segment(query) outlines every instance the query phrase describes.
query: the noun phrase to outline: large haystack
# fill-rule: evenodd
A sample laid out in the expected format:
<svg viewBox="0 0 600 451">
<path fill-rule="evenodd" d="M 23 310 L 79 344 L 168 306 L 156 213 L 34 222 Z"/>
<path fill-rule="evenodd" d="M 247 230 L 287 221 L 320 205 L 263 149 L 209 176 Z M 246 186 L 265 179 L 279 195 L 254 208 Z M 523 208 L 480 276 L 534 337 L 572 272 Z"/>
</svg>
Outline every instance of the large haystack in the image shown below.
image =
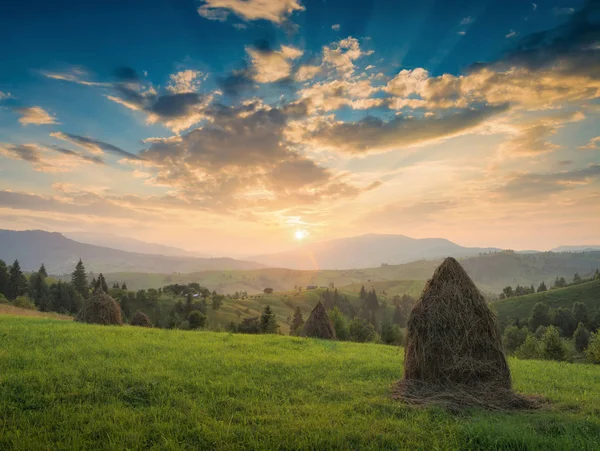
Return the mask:
<svg viewBox="0 0 600 451">
<path fill-rule="evenodd" d="M 84 305 L 77 315 L 75 319 L 77 321 L 96 324 L 107 325 L 122 325 L 121 310 L 119 305 L 114 299 L 101 289 L 98 289 L 89 299 L 85 301 Z"/>
<path fill-rule="evenodd" d="M 148 327 L 152 328 L 154 326 L 153 325 L 151 321 L 147 315 L 139 310 L 134 314 L 130 322 L 130 325 L 135 326 L 144 327 Z"/>
<path fill-rule="evenodd" d="M 431 402 L 452 405 L 476 405 L 489 408 L 527 407 L 528 402 L 511 391 L 511 376 L 503 350 L 501 339 L 495 316 L 488 307 L 484 298 L 460 264 L 454 258 L 447 258 L 437 269 L 426 285 L 420 299 L 413 309 L 408 324 L 408 331 L 405 351 L 404 378 L 396 387 L 396 396 L 409 402 L 418 403 Z"/>
<path fill-rule="evenodd" d="M 323 304 L 319 301 L 318 303 L 312 311 L 301 332 L 301 336 L 326 339 L 336 339 L 335 329 L 331 321 Z"/>
</svg>

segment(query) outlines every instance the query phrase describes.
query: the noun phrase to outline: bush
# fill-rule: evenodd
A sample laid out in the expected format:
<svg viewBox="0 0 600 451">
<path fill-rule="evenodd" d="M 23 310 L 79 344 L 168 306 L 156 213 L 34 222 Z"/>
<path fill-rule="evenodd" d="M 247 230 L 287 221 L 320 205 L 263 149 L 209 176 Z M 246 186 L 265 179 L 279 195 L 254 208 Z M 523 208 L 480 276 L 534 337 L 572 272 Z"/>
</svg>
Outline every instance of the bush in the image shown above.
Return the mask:
<svg viewBox="0 0 600 451">
<path fill-rule="evenodd" d="M 593 333 L 590 338 L 589 343 L 587 350 L 587 355 L 589 360 L 594 363 L 600 364 L 600 331 Z"/>
<path fill-rule="evenodd" d="M 504 330 L 503 339 L 503 344 L 506 351 L 511 354 L 515 352 L 525 341 L 529 333 L 526 327 L 511 326 Z"/>
<path fill-rule="evenodd" d="M 187 320 L 189 325 L 190 330 L 191 329 L 197 329 L 201 328 L 205 325 L 206 321 L 206 316 L 204 315 L 199 311 L 195 310 L 190 313 Z"/>
<path fill-rule="evenodd" d="M 24 308 L 22 309 L 36 310 L 36 307 L 34 303 L 30 300 L 28 296 L 18 296 L 12 303 L 15 307 Z"/>
<path fill-rule="evenodd" d="M 546 332 L 547 328 L 546 326 L 539 326 L 534 333 L 535 338 L 539 340 L 540 339 L 541 339 L 545 332 Z"/>
<path fill-rule="evenodd" d="M 350 322 L 349 329 L 349 337 L 351 341 L 358 342 L 369 342 L 373 341 L 376 337 L 376 333 L 373 325 L 368 322 L 365 318 L 356 317 Z"/>
<path fill-rule="evenodd" d="M 335 329 L 337 339 L 340 340 L 345 341 L 349 339 L 350 334 L 348 321 L 345 315 L 335 306 L 333 309 L 329 311 L 329 317 Z"/>
<path fill-rule="evenodd" d="M 1 292 L 0 295 L 0 304 L 10 304 L 10 302 Z"/>
<path fill-rule="evenodd" d="M 532 335 L 528 335 L 524 342 L 515 352 L 515 356 L 521 359 L 542 359 L 542 347 L 540 341 Z"/>
<path fill-rule="evenodd" d="M 542 358 L 550 360 L 564 361 L 568 359 L 568 348 L 563 339 L 561 339 L 558 328 L 552 326 L 548 327 L 541 339 Z"/>
<path fill-rule="evenodd" d="M 574 343 L 576 351 L 582 352 L 588 347 L 590 338 L 590 333 L 583 323 L 579 322 L 578 326 L 573 335 Z"/>
<path fill-rule="evenodd" d="M 403 335 L 402 331 L 398 325 L 386 322 L 382 325 L 380 338 L 382 343 L 400 346 L 403 341 Z"/>
</svg>

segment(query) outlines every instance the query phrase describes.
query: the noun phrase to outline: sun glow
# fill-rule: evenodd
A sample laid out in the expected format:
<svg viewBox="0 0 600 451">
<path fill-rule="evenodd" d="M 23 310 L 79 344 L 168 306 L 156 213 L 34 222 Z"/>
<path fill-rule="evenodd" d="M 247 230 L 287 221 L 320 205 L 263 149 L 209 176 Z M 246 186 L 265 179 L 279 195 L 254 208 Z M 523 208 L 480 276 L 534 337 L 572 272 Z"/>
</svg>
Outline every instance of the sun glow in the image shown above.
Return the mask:
<svg viewBox="0 0 600 451">
<path fill-rule="evenodd" d="M 307 235 L 307 232 L 304 230 L 296 230 L 294 234 L 294 239 L 297 241 L 301 241 L 305 239 Z"/>
</svg>

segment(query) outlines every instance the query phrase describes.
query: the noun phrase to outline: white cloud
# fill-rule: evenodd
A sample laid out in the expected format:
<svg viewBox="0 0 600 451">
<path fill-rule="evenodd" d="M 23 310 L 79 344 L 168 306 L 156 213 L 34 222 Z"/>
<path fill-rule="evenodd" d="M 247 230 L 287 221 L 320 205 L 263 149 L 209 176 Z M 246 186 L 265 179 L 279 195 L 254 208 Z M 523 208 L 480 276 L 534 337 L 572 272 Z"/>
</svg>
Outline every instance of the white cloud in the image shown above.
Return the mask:
<svg viewBox="0 0 600 451">
<path fill-rule="evenodd" d="M 173 93 L 195 92 L 199 89 L 201 82 L 198 78 L 203 75 L 202 72 L 194 70 L 184 70 L 170 75 L 170 82 L 167 86 L 167 90 Z"/>
<path fill-rule="evenodd" d="M 470 24 L 474 21 L 472 17 L 468 16 L 464 18 L 463 18 L 460 23 L 461 26 L 465 25 L 469 25 Z"/>
<path fill-rule="evenodd" d="M 513 30 L 510 30 L 510 32 L 504 36 L 507 38 L 510 38 L 515 37 L 518 33 Z"/>
<path fill-rule="evenodd" d="M 593 150 L 600 150 L 600 135 L 596 137 L 592 138 L 586 145 L 582 146 L 578 147 L 582 149 Z"/>
<path fill-rule="evenodd" d="M 361 51 L 358 40 L 352 37 L 347 38 L 339 41 L 330 46 L 323 47 L 323 63 L 334 67 L 338 73 L 347 77 L 352 75 L 355 67 L 353 62 L 368 53 Z"/>
<path fill-rule="evenodd" d="M 295 74 L 295 79 L 298 81 L 306 81 L 311 79 L 318 75 L 322 69 L 320 65 L 303 65 L 298 68 Z"/>
<path fill-rule="evenodd" d="M 575 13 L 575 9 L 571 7 L 554 7 L 553 9 L 553 13 L 558 16 L 563 15 L 570 15 L 574 13 Z"/>
<path fill-rule="evenodd" d="M 466 32 L 464 31 L 459 31 L 458 34 L 462 36 L 466 35 Z"/>
<path fill-rule="evenodd" d="M 259 83 L 268 83 L 277 81 L 290 76 L 292 68 L 291 61 L 295 60 L 303 54 L 302 50 L 289 46 L 282 45 L 279 51 L 263 50 L 250 47 L 246 49 L 251 59 L 252 67 L 252 78 Z"/>
<path fill-rule="evenodd" d="M 13 97 L 12 96 L 10 92 L 4 92 L 0 91 L 0 101 Z"/>
<path fill-rule="evenodd" d="M 232 12 L 241 18 L 247 21 L 252 21 L 261 19 L 270 21 L 279 24 L 283 23 L 294 11 L 302 11 L 306 8 L 297 0 L 205 0 L 203 5 L 198 8 L 198 13 L 202 16 L 208 19 L 222 21 L 226 20 L 230 12 Z"/>
<path fill-rule="evenodd" d="M 331 26 L 331 29 L 335 31 L 339 31 L 340 29 L 340 24 L 335 24 Z"/>
<path fill-rule="evenodd" d="M 15 109 L 22 115 L 19 121 L 22 125 L 34 124 L 35 125 L 40 125 L 57 124 L 58 122 L 55 117 L 51 115 L 42 108 L 38 106 L 29 107 L 17 108 Z"/>
<path fill-rule="evenodd" d="M 532 3 L 533 12 L 534 11 L 537 9 L 537 5 L 536 3 Z"/>
</svg>

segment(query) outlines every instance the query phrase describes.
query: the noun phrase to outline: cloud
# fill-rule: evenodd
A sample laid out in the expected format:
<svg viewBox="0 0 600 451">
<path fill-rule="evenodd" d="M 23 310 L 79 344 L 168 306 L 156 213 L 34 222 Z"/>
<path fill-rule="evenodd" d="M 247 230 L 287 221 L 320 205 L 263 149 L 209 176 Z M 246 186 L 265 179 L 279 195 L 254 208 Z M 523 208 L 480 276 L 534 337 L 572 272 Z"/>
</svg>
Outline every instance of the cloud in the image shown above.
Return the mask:
<svg viewBox="0 0 600 451">
<path fill-rule="evenodd" d="M 4 92 L 0 91 L 0 101 L 13 97 L 12 96 L 10 92 Z"/>
<path fill-rule="evenodd" d="M 85 163 L 104 164 L 103 160 L 96 156 L 87 156 L 70 150 L 55 146 L 44 146 L 36 144 L 21 144 L 17 145 L 0 143 L 0 155 L 12 159 L 26 161 L 32 164 L 34 170 L 41 172 L 66 172 L 78 168 L 81 163 Z"/>
<path fill-rule="evenodd" d="M 203 74 L 199 71 L 187 69 L 170 75 L 170 82 L 167 86 L 167 90 L 174 94 L 190 92 L 196 92 L 200 87 L 201 82 L 199 79 Z"/>
<path fill-rule="evenodd" d="M 471 16 L 467 16 L 461 20 L 459 25 L 464 26 L 464 25 L 468 25 L 474 22 L 474 20 Z"/>
<path fill-rule="evenodd" d="M 19 121 L 22 125 L 34 124 L 35 125 L 41 125 L 58 124 L 58 120 L 42 108 L 38 106 L 34 106 L 32 107 L 26 107 L 16 108 L 14 109 L 22 115 Z"/>
<path fill-rule="evenodd" d="M 225 21 L 230 12 L 247 21 L 251 21 L 263 19 L 277 24 L 281 24 L 286 21 L 289 16 L 296 11 L 304 11 L 304 8 L 298 0 L 205 0 L 203 5 L 198 8 L 198 12 L 201 16 L 211 20 Z"/>
<path fill-rule="evenodd" d="M 538 173 L 524 173 L 516 175 L 510 178 L 500 188 L 496 190 L 496 194 L 506 198 L 517 200 L 531 198 L 542 199 L 552 194 L 576 188 L 577 187 L 600 181 L 600 164 L 593 164 L 584 168 L 566 171 L 542 174 Z"/>
<path fill-rule="evenodd" d="M 537 4 L 536 3 L 532 3 L 532 9 L 534 12 L 537 8 Z"/>
<path fill-rule="evenodd" d="M 448 138 L 459 135 L 476 127 L 491 117 L 507 111 L 508 104 L 492 106 L 482 106 L 478 108 L 471 108 L 441 116 L 411 117 L 398 116 L 387 121 L 371 116 L 356 122 L 325 122 L 314 131 L 307 134 L 306 139 L 316 145 L 340 151 L 357 154 L 371 152 L 387 151 Z"/>
<path fill-rule="evenodd" d="M 88 80 L 84 79 L 90 75 L 82 68 L 74 67 L 69 70 L 70 71 L 63 72 L 41 71 L 41 74 L 48 78 L 57 80 L 66 81 L 83 85 L 88 86 L 109 86 L 109 83 L 102 83 Z"/>
<path fill-rule="evenodd" d="M 456 199 L 441 199 L 439 200 L 425 200 L 413 203 L 397 202 L 381 206 L 373 209 L 369 211 L 361 218 L 361 222 L 368 223 L 378 222 L 384 224 L 421 224 L 425 221 L 438 219 L 442 215 L 446 215 L 448 211 L 454 209 L 461 204 Z"/>
<path fill-rule="evenodd" d="M 339 31 L 340 29 L 340 24 L 335 24 L 331 26 L 331 29 L 335 31 Z"/>
<path fill-rule="evenodd" d="M 87 150 L 94 154 L 101 155 L 106 152 L 115 154 L 124 157 L 128 160 L 142 160 L 142 158 L 136 155 L 123 150 L 118 147 L 108 143 L 91 138 L 62 132 L 54 132 L 49 135 L 55 138 L 69 142 Z"/>
<path fill-rule="evenodd" d="M 352 37 L 348 37 L 329 46 L 324 46 L 322 51 L 323 55 L 323 64 L 332 67 L 342 76 L 349 77 L 353 74 L 355 68 L 354 61 L 368 53 L 361 51 L 359 43 L 357 39 Z"/>
<path fill-rule="evenodd" d="M 458 34 L 462 36 L 466 35 L 466 32 L 464 31 L 459 31 Z"/>
<path fill-rule="evenodd" d="M 581 149 L 595 150 L 599 150 L 600 148 L 600 136 L 599 136 L 592 138 L 586 145 L 578 147 Z"/>
<path fill-rule="evenodd" d="M 511 29 L 509 33 L 505 35 L 505 38 L 511 38 L 515 37 L 518 33 L 513 30 L 512 31 Z"/>
<path fill-rule="evenodd" d="M 268 46 L 258 47 L 248 47 L 246 50 L 251 60 L 251 67 L 250 72 L 251 76 L 256 82 L 263 83 L 269 83 L 284 79 L 290 76 L 292 69 L 291 61 L 292 61 L 302 56 L 303 52 L 295 47 L 282 45 L 279 50 L 271 50 Z"/>
<path fill-rule="evenodd" d="M 352 81 L 344 79 L 338 79 L 326 82 L 315 83 L 308 87 L 298 91 L 299 98 L 308 102 L 310 111 L 331 111 L 336 110 L 344 106 L 348 106 L 354 109 L 366 109 L 378 106 L 383 104 L 384 100 L 380 98 L 370 98 L 379 89 L 372 86 L 369 80 Z"/>
<path fill-rule="evenodd" d="M 559 16 L 566 15 L 570 15 L 575 13 L 575 9 L 570 7 L 554 7 L 552 11 L 555 15 Z"/>
</svg>

